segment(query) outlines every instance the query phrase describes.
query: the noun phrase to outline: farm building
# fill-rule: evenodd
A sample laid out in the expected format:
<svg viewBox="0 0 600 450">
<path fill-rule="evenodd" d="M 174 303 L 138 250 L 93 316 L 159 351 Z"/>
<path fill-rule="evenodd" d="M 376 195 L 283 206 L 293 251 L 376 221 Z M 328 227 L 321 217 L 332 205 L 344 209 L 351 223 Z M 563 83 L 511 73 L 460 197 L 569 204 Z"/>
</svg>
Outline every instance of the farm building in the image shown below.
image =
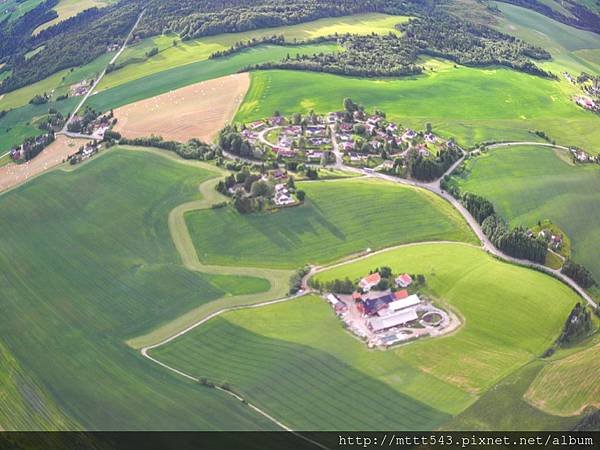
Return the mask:
<svg viewBox="0 0 600 450">
<path fill-rule="evenodd" d="M 389 310 L 394 311 L 394 312 L 398 311 L 418 305 L 421 301 L 419 297 L 415 293 L 405 298 L 393 301 L 388 306 Z"/>
<path fill-rule="evenodd" d="M 342 301 L 337 298 L 334 294 L 331 293 L 327 295 L 327 299 L 328 301 L 337 313 L 341 313 L 347 310 L 347 305 Z"/>
<path fill-rule="evenodd" d="M 363 290 L 363 291 L 367 292 L 369 291 L 381 281 L 381 277 L 378 273 L 374 273 L 360 280 L 359 285 Z"/>
<path fill-rule="evenodd" d="M 418 317 L 416 310 L 413 308 L 411 309 L 406 309 L 396 313 L 382 317 L 375 317 L 369 320 L 368 327 L 374 332 L 382 331 L 393 327 L 403 325 L 409 322 L 416 320 Z"/>
<path fill-rule="evenodd" d="M 413 281 L 411 276 L 408 274 L 402 274 L 395 279 L 396 285 L 400 287 L 405 288 L 411 285 Z"/>
</svg>

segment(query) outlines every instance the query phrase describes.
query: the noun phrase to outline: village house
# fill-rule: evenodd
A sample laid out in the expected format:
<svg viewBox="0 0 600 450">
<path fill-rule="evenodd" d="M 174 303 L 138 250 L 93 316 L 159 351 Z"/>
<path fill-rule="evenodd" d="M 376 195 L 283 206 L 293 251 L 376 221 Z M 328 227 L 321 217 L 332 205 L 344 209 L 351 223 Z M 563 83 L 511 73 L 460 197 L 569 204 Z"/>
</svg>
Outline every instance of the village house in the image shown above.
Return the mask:
<svg viewBox="0 0 600 450">
<path fill-rule="evenodd" d="M 277 154 L 283 157 L 293 157 L 296 155 L 296 151 L 288 147 L 274 146 L 273 149 Z"/>
<path fill-rule="evenodd" d="M 283 124 L 284 122 L 284 117 L 282 116 L 274 116 L 269 119 L 269 123 L 273 126 L 279 126 Z"/>
<path fill-rule="evenodd" d="M 381 277 L 379 273 L 376 272 L 360 280 L 359 285 L 359 286 L 364 292 L 368 292 L 369 291 L 381 281 Z"/>
<path fill-rule="evenodd" d="M 386 128 L 386 132 L 391 134 L 395 134 L 398 130 L 398 128 L 397 124 L 393 123 L 390 123 Z"/>
<path fill-rule="evenodd" d="M 290 193 L 285 184 L 277 184 L 275 187 L 274 201 L 277 206 L 285 206 L 295 203 Z"/>
<path fill-rule="evenodd" d="M 414 130 L 411 129 L 407 129 L 402 136 L 402 140 L 407 141 L 409 141 L 415 138 L 417 134 Z"/>
<path fill-rule="evenodd" d="M 334 309 L 337 314 L 341 314 L 347 311 L 347 305 L 341 300 L 334 295 L 334 294 L 331 293 L 327 295 L 327 299 L 328 301 Z"/>
<path fill-rule="evenodd" d="M 591 99 L 587 97 L 579 96 L 581 97 L 577 97 L 576 102 L 576 103 L 584 108 L 591 110 L 595 110 L 597 106 L 595 102 Z"/>
<path fill-rule="evenodd" d="M 257 131 L 264 127 L 266 125 L 264 121 L 260 120 L 258 121 L 256 121 L 249 124 L 247 126 L 250 130 Z"/>
<path fill-rule="evenodd" d="M 410 275 L 405 273 L 397 277 L 395 280 L 396 285 L 399 287 L 405 288 L 411 285 L 413 281 L 411 276 Z"/>
</svg>

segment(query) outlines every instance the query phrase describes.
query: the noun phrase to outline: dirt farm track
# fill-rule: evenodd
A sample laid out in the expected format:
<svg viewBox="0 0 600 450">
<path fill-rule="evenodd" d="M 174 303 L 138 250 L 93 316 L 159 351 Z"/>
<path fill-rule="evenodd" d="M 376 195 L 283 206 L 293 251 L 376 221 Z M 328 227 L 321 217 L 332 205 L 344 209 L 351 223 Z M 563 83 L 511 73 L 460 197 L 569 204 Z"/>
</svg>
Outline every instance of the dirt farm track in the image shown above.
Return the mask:
<svg viewBox="0 0 600 450">
<path fill-rule="evenodd" d="M 124 106 L 113 111 L 118 120 L 114 130 L 120 133 L 127 138 L 146 137 L 152 135 L 160 136 L 167 140 L 172 140 L 184 142 L 192 138 L 197 138 L 206 142 L 211 141 L 222 127 L 232 118 L 243 99 L 249 87 L 250 78 L 248 73 L 240 73 L 202 82 Z"/>
<path fill-rule="evenodd" d="M 16 186 L 63 162 L 68 156 L 77 152 L 81 146 L 89 141 L 80 139 L 74 139 L 61 135 L 57 135 L 55 141 L 46 148 L 38 155 L 30 161 L 20 164 L 10 163 L 0 168 L 0 193 Z"/>
</svg>

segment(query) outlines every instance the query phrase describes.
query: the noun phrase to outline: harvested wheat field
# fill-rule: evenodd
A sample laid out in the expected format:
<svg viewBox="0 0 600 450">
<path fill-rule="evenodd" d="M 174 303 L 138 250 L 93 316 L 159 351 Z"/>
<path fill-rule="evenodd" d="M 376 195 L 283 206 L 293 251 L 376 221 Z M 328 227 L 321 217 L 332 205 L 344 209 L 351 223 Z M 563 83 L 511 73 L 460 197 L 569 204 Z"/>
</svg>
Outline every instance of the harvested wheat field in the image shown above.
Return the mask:
<svg viewBox="0 0 600 450">
<path fill-rule="evenodd" d="M 38 155 L 28 162 L 20 164 L 11 163 L 4 166 L 0 167 L 0 192 L 7 190 L 27 181 L 45 171 L 63 162 L 68 156 L 77 152 L 80 146 L 85 144 L 88 140 L 74 139 L 61 135 L 57 135 L 55 141 L 46 148 Z"/>
<path fill-rule="evenodd" d="M 211 141 L 223 126 L 231 120 L 242 101 L 249 87 L 250 78 L 248 73 L 240 73 L 198 83 L 118 108 L 113 112 L 119 121 L 113 129 L 128 138 L 146 137 L 151 135 L 160 136 L 167 140 L 172 140 L 184 142 L 192 138 L 197 138 L 204 141 Z"/>
</svg>

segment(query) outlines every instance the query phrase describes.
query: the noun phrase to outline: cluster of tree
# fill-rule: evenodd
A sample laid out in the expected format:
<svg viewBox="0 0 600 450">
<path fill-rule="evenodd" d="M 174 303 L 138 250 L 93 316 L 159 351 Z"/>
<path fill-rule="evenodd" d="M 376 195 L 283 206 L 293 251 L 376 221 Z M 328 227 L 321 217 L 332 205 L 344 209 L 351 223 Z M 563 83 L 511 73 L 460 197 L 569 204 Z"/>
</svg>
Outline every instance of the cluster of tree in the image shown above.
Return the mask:
<svg viewBox="0 0 600 450">
<path fill-rule="evenodd" d="M 547 251 L 547 243 L 542 239 L 536 237 L 530 236 L 524 228 L 520 227 L 510 229 L 506 221 L 497 214 L 492 203 L 483 197 L 470 193 L 466 193 L 462 195 L 457 191 L 451 193 L 457 197 L 478 223 L 480 223 L 483 232 L 490 240 L 494 246 L 506 254 L 513 257 L 521 259 L 525 259 L 542 264 L 544 263 Z"/>
<path fill-rule="evenodd" d="M 49 100 L 49 96 L 45 93 L 43 94 L 37 94 L 31 99 L 30 99 L 29 103 L 34 105 L 47 104 Z"/>
<path fill-rule="evenodd" d="M 418 54 L 425 54 L 447 58 L 461 64 L 470 66 L 503 65 L 522 71 L 546 77 L 553 76 L 535 65 L 530 59 L 543 60 L 550 59 L 551 55 L 544 49 L 527 43 L 486 26 L 459 19 L 451 15 L 438 13 L 428 17 L 416 18 L 398 26 L 400 30 L 404 33 L 401 39 Z"/>
<path fill-rule="evenodd" d="M 529 260 L 541 264 L 545 262 L 547 251 L 547 243 L 542 239 L 528 235 L 527 230 L 522 227 L 516 227 L 511 230 L 505 220 L 496 214 L 492 214 L 482 222 L 481 227 L 483 232 L 497 248 L 506 254 L 516 258 Z"/>
<path fill-rule="evenodd" d="M 215 150 L 208 144 L 194 138 L 185 143 L 174 141 L 165 141 L 161 136 L 154 136 L 131 139 L 121 138 L 119 133 L 107 135 L 107 131 L 104 138 L 114 138 L 119 139 L 119 143 L 127 145 L 134 145 L 139 146 L 160 148 L 174 152 L 184 159 L 211 160 L 215 158 L 216 154 Z"/>
<path fill-rule="evenodd" d="M 435 158 L 425 157 L 414 149 L 408 151 L 406 164 L 408 176 L 415 179 L 425 181 L 431 181 L 440 177 L 457 161 L 461 158 L 462 152 L 456 147 L 449 147 L 439 151 Z"/>
<path fill-rule="evenodd" d="M 572 431 L 600 431 L 600 410 L 595 410 L 593 411 L 588 411 L 580 421 L 573 427 Z"/>
<path fill-rule="evenodd" d="M 290 278 L 290 289 L 289 293 L 293 295 L 299 292 L 302 288 L 302 281 L 305 276 L 310 272 L 310 266 L 305 266 L 295 272 Z"/>
<path fill-rule="evenodd" d="M 582 29 L 595 32 L 600 34 L 600 16 L 585 5 L 585 2 L 580 2 L 571 0 L 561 1 L 561 6 L 569 10 L 570 14 L 566 15 L 552 8 L 549 3 L 542 0 L 500 0 L 502 1 L 531 9 L 563 23 Z"/>
<path fill-rule="evenodd" d="M 100 113 L 90 107 L 86 107 L 82 115 L 74 116 L 67 126 L 68 131 L 76 133 L 79 133 L 83 131 L 93 122 L 100 116 Z"/>
<path fill-rule="evenodd" d="M 483 25 L 474 24 L 445 13 L 437 12 L 431 16 L 414 18 L 405 24 L 399 25 L 402 35 L 391 33 L 387 35 L 371 35 L 365 36 L 347 35 L 340 37 L 338 41 L 345 51 L 333 53 L 322 53 L 310 55 L 297 55 L 293 58 L 287 57 L 280 62 L 270 62 L 253 66 L 252 69 L 291 69 L 315 71 L 357 76 L 401 76 L 421 73 L 423 69 L 417 65 L 417 56 L 424 54 L 446 58 L 461 64 L 472 66 L 502 65 L 544 77 L 555 77 L 534 64 L 529 58 L 540 60 L 550 58 L 550 54 L 542 48 L 531 45 Z"/>
<path fill-rule="evenodd" d="M 587 289 L 593 287 L 596 283 L 595 279 L 589 270 L 582 265 L 574 262 L 570 260 L 566 260 L 561 268 L 561 272 L 578 283 L 582 287 Z"/>
<path fill-rule="evenodd" d="M 50 132 L 40 136 L 29 138 L 24 141 L 22 145 L 23 154 L 21 156 L 22 160 L 28 161 L 36 157 L 43 150 L 55 140 L 54 132 Z"/>
<path fill-rule="evenodd" d="M 38 126 L 38 128 L 45 131 L 52 132 L 60 130 L 63 126 L 65 122 L 65 118 L 62 113 L 57 110 L 53 108 L 49 108 L 48 115 L 41 120 Z"/>
<path fill-rule="evenodd" d="M 594 331 L 594 325 L 590 311 L 584 305 L 577 303 L 569 315 L 563 327 L 563 331 L 555 343 L 559 346 L 568 345 L 586 337 Z"/>
<path fill-rule="evenodd" d="M 253 155 L 252 148 L 249 142 L 243 138 L 234 125 L 227 125 L 219 132 L 218 141 L 219 147 L 224 151 L 246 158 L 251 158 Z"/>
<path fill-rule="evenodd" d="M 310 280 L 311 287 L 317 290 L 322 291 L 327 291 L 332 292 L 338 294 L 348 295 L 353 293 L 356 289 L 356 284 L 347 277 L 344 279 L 336 279 L 324 282 L 320 282 L 319 280 L 313 279 Z"/>
<path fill-rule="evenodd" d="M 145 53 L 145 56 L 148 58 L 150 58 L 157 55 L 159 52 L 159 51 L 158 47 L 154 47 Z"/>
<path fill-rule="evenodd" d="M 285 37 L 282 35 L 274 35 L 270 36 L 266 36 L 260 39 L 255 38 L 245 41 L 238 41 L 232 46 L 227 49 L 213 52 L 208 58 L 211 59 L 230 55 L 244 49 L 266 44 L 281 45 L 285 45 Z"/>
</svg>

